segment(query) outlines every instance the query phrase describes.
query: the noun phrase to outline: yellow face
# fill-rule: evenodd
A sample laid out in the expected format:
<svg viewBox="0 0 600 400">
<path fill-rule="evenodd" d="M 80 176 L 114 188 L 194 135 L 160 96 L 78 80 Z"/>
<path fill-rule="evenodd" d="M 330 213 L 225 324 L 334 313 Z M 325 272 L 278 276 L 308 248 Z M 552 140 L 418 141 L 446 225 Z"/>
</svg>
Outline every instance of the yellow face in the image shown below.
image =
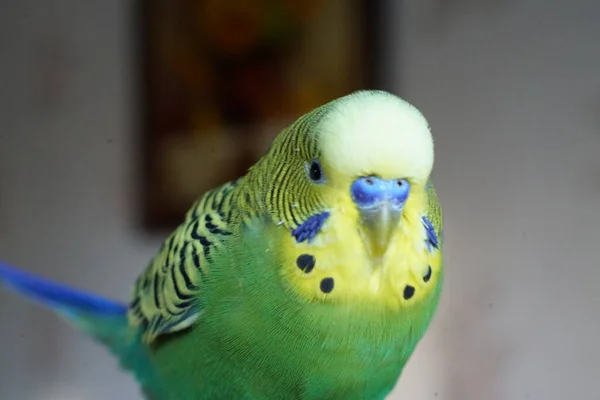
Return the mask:
<svg viewBox="0 0 600 400">
<path fill-rule="evenodd" d="M 426 186 L 433 163 L 433 145 L 426 121 L 416 110 L 394 96 L 373 92 L 350 96 L 342 101 L 328 105 L 314 126 L 307 122 L 310 129 L 296 131 L 307 138 L 293 138 L 286 141 L 304 143 L 299 152 L 294 147 L 285 168 L 293 183 L 285 190 L 290 201 L 281 200 L 278 207 L 287 208 L 289 201 L 300 211 L 290 219 L 297 223 L 290 225 L 285 213 L 276 214 L 282 219 L 280 229 L 293 231 L 284 233 L 280 244 L 285 260 L 282 270 L 284 278 L 301 297 L 314 301 L 336 301 L 383 305 L 387 308 L 400 308 L 415 304 L 430 297 L 435 288 L 441 272 L 441 256 L 439 250 L 432 245 L 425 220 L 430 210 Z"/>
<path fill-rule="evenodd" d="M 307 240 L 300 243 L 286 232 L 281 243 L 286 260 L 282 271 L 286 278 L 302 297 L 310 300 L 358 302 L 373 303 L 393 308 L 404 307 L 416 303 L 429 296 L 437 283 L 441 267 L 441 254 L 435 247 L 430 250 L 426 244 L 427 236 L 421 217 L 427 211 L 425 207 L 426 202 L 424 188 L 415 187 L 406 203 L 401 219 L 396 227 L 383 256 L 376 258 L 370 253 L 360 230 L 360 215 L 346 190 L 334 187 L 326 191 L 334 201 L 328 210 L 329 216 L 312 242 Z"/>
</svg>

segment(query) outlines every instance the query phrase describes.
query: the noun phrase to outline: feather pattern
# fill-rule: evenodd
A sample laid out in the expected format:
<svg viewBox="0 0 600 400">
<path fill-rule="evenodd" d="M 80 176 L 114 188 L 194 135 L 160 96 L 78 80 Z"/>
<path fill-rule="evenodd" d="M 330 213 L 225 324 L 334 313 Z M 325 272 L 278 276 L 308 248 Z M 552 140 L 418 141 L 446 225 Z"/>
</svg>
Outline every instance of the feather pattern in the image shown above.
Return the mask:
<svg viewBox="0 0 600 400">
<path fill-rule="evenodd" d="M 129 308 L 129 319 L 131 324 L 142 328 L 144 341 L 150 343 L 162 335 L 183 330 L 191 326 L 197 319 L 202 310 L 201 297 L 201 286 L 210 264 L 211 254 L 231 232 L 228 227 L 234 208 L 234 191 L 238 181 L 232 181 L 208 192 L 187 213 L 185 220 L 165 241 L 159 253 L 154 258 L 144 273 L 139 276 L 134 286 L 132 299 Z"/>
</svg>

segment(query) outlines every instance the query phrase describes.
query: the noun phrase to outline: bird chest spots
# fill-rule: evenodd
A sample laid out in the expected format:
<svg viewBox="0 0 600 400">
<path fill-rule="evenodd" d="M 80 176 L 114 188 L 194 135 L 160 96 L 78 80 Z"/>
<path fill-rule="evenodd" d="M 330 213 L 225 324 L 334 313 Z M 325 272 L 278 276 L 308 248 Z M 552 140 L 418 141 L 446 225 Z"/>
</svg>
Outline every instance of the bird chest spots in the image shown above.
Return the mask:
<svg viewBox="0 0 600 400">
<path fill-rule="evenodd" d="M 427 269 L 425 275 L 423 276 L 423 280 L 424 282 L 428 282 L 430 280 L 432 273 L 431 265 L 430 267 L 428 264 Z"/>
<path fill-rule="evenodd" d="M 327 294 L 332 292 L 334 288 L 334 279 L 331 277 L 327 277 L 323 279 L 322 279 L 320 283 L 320 288 L 323 293 Z"/>
<path fill-rule="evenodd" d="M 405 300 L 409 300 L 410 299 L 414 296 L 415 292 L 415 288 L 414 287 L 410 285 L 406 285 L 403 292 L 403 297 Z"/>
<path fill-rule="evenodd" d="M 315 258 L 313 255 L 309 254 L 301 254 L 296 260 L 296 264 L 298 268 L 307 274 L 311 272 L 313 269 L 315 265 Z"/>
</svg>

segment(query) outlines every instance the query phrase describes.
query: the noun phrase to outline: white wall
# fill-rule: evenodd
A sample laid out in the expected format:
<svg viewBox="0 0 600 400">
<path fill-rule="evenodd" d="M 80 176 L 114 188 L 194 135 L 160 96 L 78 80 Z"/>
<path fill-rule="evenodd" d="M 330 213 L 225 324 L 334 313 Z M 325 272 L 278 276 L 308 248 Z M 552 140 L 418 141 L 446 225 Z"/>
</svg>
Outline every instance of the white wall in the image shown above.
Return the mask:
<svg viewBox="0 0 600 400">
<path fill-rule="evenodd" d="M 446 215 L 447 285 L 439 315 L 398 387 L 414 391 L 414 399 L 491 400 L 534 399 L 538 400 L 599 399 L 600 357 L 600 289 L 600 97 L 600 3 L 588 0 L 463 1 L 443 19 L 429 8 L 433 1 L 406 1 L 405 29 L 402 82 L 405 95 L 426 113 L 436 134 L 437 157 L 435 177 Z M 436 373 L 428 379 L 429 366 L 434 364 Z"/>
<path fill-rule="evenodd" d="M 545 0 L 506 1 L 488 6 L 465 0 L 440 15 L 431 0 L 405 1 L 405 10 L 387 13 L 392 20 L 388 62 L 389 82 L 428 116 L 436 136 L 437 156 L 435 177 L 446 214 L 447 285 L 438 315 L 394 393 L 415 399 L 475 400 L 524 399 L 555 400 L 597 398 L 600 351 L 596 338 L 600 336 L 599 259 L 596 246 L 600 244 L 600 99 L 599 4 L 583 0 Z M 130 15 L 129 2 L 106 0 L 102 2 L 5 0 L 0 7 L 0 108 L 0 258 L 75 285 L 126 300 L 131 282 L 159 244 L 159 239 L 143 237 L 135 227 L 135 154 L 132 117 Z M 5 400 L 139 398 L 137 387 L 129 376 L 119 372 L 113 359 L 105 351 L 45 311 L 0 292 L 0 399 Z M 47 88 L 40 76 L 44 44 L 57 47 L 54 108 L 41 96 Z"/>
<path fill-rule="evenodd" d="M 136 180 L 134 167 L 137 150 L 134 146 L 130 74 L 131 51 L 128 2 L 109 0 L 96 2 L 73 0 L 34 1 L 12 0 L 2 2 L 0 14 L 0 74 L 2 78 L 0 96 L 0 258 L 30 270 L 120 299 L 127 299 L 131 284 L 160 243 L 158 239 L 147 239 L 137 233 L 134 196 Z M 0 400 L 134 399 L 140 396 L 132 378 L 119 372 L 114 361 L 105 351 L 47 312 L 2 292 L 0 298 Z M 53 80 L 59 93 L 53 99 L 57 104 L 54 108 L 44 102 L 45 80 L 40 77 L 40 62 L 53 65 L 57 75 Z"/>
</svg>

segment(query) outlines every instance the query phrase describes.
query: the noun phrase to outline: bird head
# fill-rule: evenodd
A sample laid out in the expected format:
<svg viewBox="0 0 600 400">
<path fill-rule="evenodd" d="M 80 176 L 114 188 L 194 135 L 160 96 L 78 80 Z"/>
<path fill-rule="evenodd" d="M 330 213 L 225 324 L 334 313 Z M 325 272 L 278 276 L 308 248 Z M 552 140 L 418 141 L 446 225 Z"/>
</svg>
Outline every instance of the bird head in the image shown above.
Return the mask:
<svg viewBox="0 0 600 400">
<path fill-rule="evenodd" d="M 427 187 L 434 160 L 433 140 L 427 121 L 416 108 L 398 97 L 383 91 L 359 91 L 328 103 L 300 117 L 277 137 L 268 153 L 251 171 L 248 179 L 260 188 L 256 204 L 268 214 L 276 225 L 290 232 L 288 253 L 305 255 L 301 263 L 299 255 L 295 263 L 305 272 L 314 268 L 316 256 L 331 271 L 338 269 L 341 280 L 346 280 L 355 292 L 362 290 L 377 292 L 383 279 L 404 281 L 409 268 L 427 268 L 427 257 L 418 252 L 423 249 L 426 232 L 421 218 L 427 211 Z M 302 283 L 310 292 L 309 283 Z M 385 272 L 386 267 L 397 271 Z"/>
</svg>

